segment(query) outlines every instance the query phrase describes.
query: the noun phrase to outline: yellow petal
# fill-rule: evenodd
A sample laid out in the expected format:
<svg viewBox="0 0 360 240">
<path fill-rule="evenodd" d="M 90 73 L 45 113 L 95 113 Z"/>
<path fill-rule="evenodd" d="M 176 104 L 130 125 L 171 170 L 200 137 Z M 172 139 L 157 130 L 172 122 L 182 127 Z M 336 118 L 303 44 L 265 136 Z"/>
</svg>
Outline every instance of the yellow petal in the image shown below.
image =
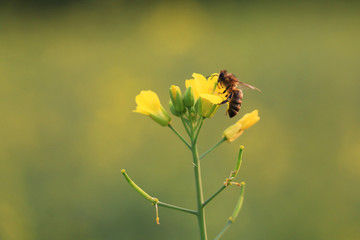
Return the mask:
<svg viewBox="0 0 360 240">
<path fill-rule="evenodd" d="M 238 138 L 243 132 L 246 129 L 250 127 L 256 123 L 260 118 L 258 115 L 258 110 L 254 110 L 253 112 L 245 114 L 241 119 L 234 124 L 229 127 L 223 132 L 223 136 L 225 137 L 228 142 L 231 142 Z"/>
<path fill-rule="evenodd" d="M 206 88 L 208 84 L 207 80 L 202 74 L 194 73 L 193 72 L 192 76 L 197 82 L 200 86 L 200 87 L 204 89 L 205 88 Z"/>
<path fill-rule="evenodd" d="M 192 87 L 195 99 L 197 99 L 199 96 L 199 92 L 198 87 L 199 89 L 198 85 L 196 86 L 195 87 L 196 83 L 195 85 L 195 79 L 188 79 L 190 80 L 186 80 L 185 83 L 186 88 L 190 87 L 190 86 Z"/>
<path fill-rule="evenodd" d="M 137 95 L 135 101 L 136 99 L 137 106 L 135 112 L 138 112 L 143 114 L 148 115 L 151 113 L 157 112 L 160 108 L 160 101 L 157 95 L 157 94 L 150 90 L 146 91 L 141 91 L 139 95 Z"/>
<path fill-rule="evenodd" d="M 211 94 L 201 94 L 200 97 L 205 99 L 212 103 L 213 104 L 219 104 L 224 100 L 219 96 Z"/>
<path fill-rule="evenodd" d="M 220 106 L 219 104 L 222 100 L 221 98 L 215 95 L 209 94 L 201 94 L 197 102 L 195 107 L 198 113 L 202 116 L 207 118 L 211 118 L 215 113 Z"/>
<path fill-rule="evenodd" d="M 250 113 L 245 114 L 238 122 L 238 123 L 242 124 L 242 128 L 243 130 L 247 129 L 253 125 L 260 120 L 260 117 L 258 115 L 258 110 L 255 110 Z"/>
<path fill-rule="evenodd" d="M 135 100 L 137 104 L 136 108 L 137 109 L 132 111 L 135 112 L 143 114 L 148 116 L 158 123 L 163 126 L 167 126 L 170 123 L 171 119 L 165 110 L 160 103 L 160 101 L 157 95 L 157 94 L 152 91 L 148 90 L 149 91 L 142 91 L 136 96 Z"/>
<path fill-rule="evenodd" d="M 217 84 L 218 78 L 218 73 L 213 73 L 208 79 L 208 84 L 211 89 L 212 87 L 212 90 L 214 90 L 214 86 Z"/>
<path fill-rule="evenodd" d="M 201 94 L 205 94 L 205 93 L 209 94 L 213 92 L 213 80 L 211 83 L 202 75 L 197 73 L 193 73 L 193 79 L 186 80 L 185 83 L 185 84 L 187 88 L 190 86 L 193 88 L 194 92 L 194 97 L 197 99 Z"/>
</svg>

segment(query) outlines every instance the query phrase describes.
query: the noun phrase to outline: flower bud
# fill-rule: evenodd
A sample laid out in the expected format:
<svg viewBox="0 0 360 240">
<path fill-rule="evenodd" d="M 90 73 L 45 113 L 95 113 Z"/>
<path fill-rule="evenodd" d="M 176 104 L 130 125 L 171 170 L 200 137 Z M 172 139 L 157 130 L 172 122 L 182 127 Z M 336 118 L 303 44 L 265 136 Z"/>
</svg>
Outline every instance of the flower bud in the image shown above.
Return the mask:
<svg viewBox="0 0 360 240">
<path fill-rule="evenodd" d="M 190 85 L 186 90 L 184 94 L 184 105 L 189 108 L 193 107 L 194 105 L 195 98 L 194 95 L 194 91 L 192 87 Z"/>
<path fill-rule="evenodd" d="M 178 86 L 172 85 L 169 90 L 170 94 L 170 97 L 174 107 L 175 111 L 179 113 L 183 113 L 185 110 L 185 109 L 181 92 L 180 88 Z"/>
<path fill-rule="evenodd" d="M 219 103 L 221 103 L 222 99 L 221 97 L 215 95 L 209 94 L 201 94 L 196 103 L 195 108 L 197 110 L 198 114 L 202 116 L 203 117 L 210 118 L 214 115 L 216 111 L 219 107 L 220 106 Z"/>
<path fill-rule="evenodd" d="M 169 107 L 172 114 L 178 117 L 181 115 L 180 113 L 176 111 L 173 104 L 171 100 L 169 102 Z"/>
<path fill-rule="evenodd" d="M 197 116 L 197 111 L 194 105 L 193 108 L 192 106 L 189 110 L 189 114 L 190 113 L 192 118 L 195 119 Z"/>
<path fill-rule="evenodd" d="M 244 116 L 233 125 L 232 125 L 226 129 L 223 133 L 223 135 L 229 143 L 230 142 L 231 142 L 238 138 L 243 132 L 243 131 L 247 129 L 259 121 L 260 117 L 258 115 L 258 110 L 254 110 L 253 112 L 245 114 Z"/>
<path fill-rule="evenodd" d="M 149 91 L 142 91 L 137 95 L 135 100 L 136 100 L 137 105 L 136 110 L 133 110 L 133 112 L 137 112 L 148 116 L 156 122 L 162 126 L 166 126 L 170 124 L 171 120 L 170 116 L 168 114 L 161 104 L 159 99 L 156 93 L 152 91 L 148 90 Z"/>
</svg>

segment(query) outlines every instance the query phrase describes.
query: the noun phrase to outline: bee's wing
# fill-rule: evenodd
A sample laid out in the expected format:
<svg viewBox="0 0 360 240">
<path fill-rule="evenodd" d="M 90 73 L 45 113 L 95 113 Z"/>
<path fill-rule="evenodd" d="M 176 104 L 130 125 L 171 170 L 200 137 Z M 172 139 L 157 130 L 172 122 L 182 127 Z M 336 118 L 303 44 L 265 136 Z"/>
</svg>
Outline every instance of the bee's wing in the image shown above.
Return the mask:
<svg viewBox="0 0 360 240">
<path fill-rule="evenodd" d="M 249 89 L 256 90 L 260 92 L 261 92 L 261 90 L 251 85 L 241 82 L 240 83 L 239 81 L 238 86 L 241 90 Z"/>
</svg>

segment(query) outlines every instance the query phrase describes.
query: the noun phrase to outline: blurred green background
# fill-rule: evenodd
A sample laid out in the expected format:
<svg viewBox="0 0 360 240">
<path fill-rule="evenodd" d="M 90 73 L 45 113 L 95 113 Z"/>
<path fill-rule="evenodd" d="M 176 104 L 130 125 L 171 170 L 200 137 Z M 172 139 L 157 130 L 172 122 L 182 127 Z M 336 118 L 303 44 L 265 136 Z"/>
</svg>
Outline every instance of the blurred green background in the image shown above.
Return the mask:
<svg viewBox="0 0 360 240">
<path fill-rule="evenodd" d="M 169 129 L 161 127 L 145 116 L 131 112 L 135 107 L 135 97 L 142 89 L 156 91 L 167 110 L 168 89 L 171 83 L 183 87 L 193 72 L 209 75 L 225 68 L 244 81 L 261 89 L 262 93 L 247 91 L 239 117 L 230 120 L 225 114 L 225 107 L 221 108 L 213 119 L 206 121 L 200 136 L 200 153 L 219 140 L 223 130 L 245 113 L 258 108 L 262 120 L 233 143 L 225 143 L 202 161 L 205 199 L 218 189 L 234 165 L 239 145 L 245 145 L 244 162 L 238 178 L 247 182 L 244 206 L 237 220 L 222 239 L 295 239 L 360 240 L 360 64 L 360 5 L 352 1 L 334 2 L 230 2 L 183 1 L 179 2 L 53 1 L 18 1 L 3 1 L 0 10 L 0 240 L 115 239 L 198 239 L 198 226 L 194 216 L 160 207 L 160 225 L 155 225 L 155 208 L 126 184 L 119 171 L 123 168 L 147 192 L 163 201 L 195 209 L 195 191 L 190 153 Z M 235 187 L 226 190 L 209 205 L 206 210 L 209 240 L 217 234 L 231 214 L 239 193 Z M 172 124 L 180 130 L 181 122 L 174 118 Z"/>
</svg>

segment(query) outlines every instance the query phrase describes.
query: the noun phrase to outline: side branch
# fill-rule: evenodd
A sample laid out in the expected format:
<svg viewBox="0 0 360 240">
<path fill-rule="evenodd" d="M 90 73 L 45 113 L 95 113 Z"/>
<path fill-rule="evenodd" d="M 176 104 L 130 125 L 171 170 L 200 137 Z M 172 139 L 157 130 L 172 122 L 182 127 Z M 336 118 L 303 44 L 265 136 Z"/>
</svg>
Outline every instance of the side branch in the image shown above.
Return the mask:
<svg viewBox="0 0 360 240">
<path fill-rule="evenodd" d="M 170 125 L 168 125 L 171 130 L 181 139 L 190 150 L 192 149 L 191 146 L 179 133 L 169 124 Z"/>
<path fill-rule="evenodd" d="M 159 201 L 158 204 L 160 206 L 176 210 L 189 213 L 196 215 L 197 215 L 197 211 L 196 211 L 189 209 L 184 208 L 169 204 Z"/>
<path fill-rule="evenodd" d="M 202 207 L 204 207 L 212 200 L 227 187 L 224 185 L 216 192 L 208 199 L 202 204 Z"/>
<path fill-rule="evenodd" d="M 224 136 L 220 141 L 213 146 L 201 155 L 200 158 L 201 159 L 206 156 L 206 155 L 212 151 L 224 142 L 226 141 L 226 139 Z"/>
</svg>

